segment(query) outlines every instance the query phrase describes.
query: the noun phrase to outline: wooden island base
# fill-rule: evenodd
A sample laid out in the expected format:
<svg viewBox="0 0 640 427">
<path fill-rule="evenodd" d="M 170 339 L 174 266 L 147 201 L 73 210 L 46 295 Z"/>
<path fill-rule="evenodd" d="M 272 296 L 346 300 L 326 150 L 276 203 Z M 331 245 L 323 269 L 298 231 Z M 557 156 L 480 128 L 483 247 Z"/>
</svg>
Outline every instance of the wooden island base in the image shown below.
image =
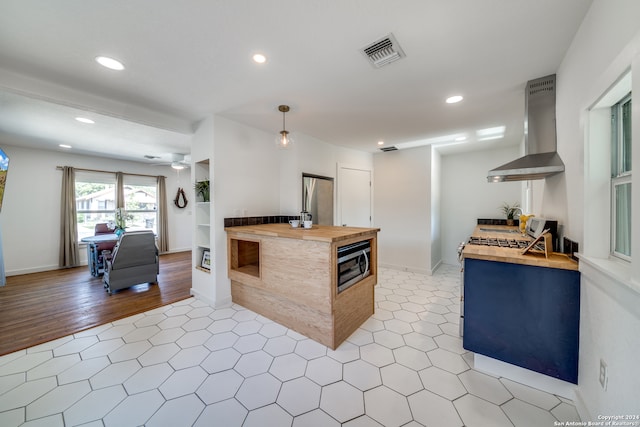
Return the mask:
<svg viewBox="0 0 640 427">
<path fill-rule="evenodd" d="M 233 227 L 227 228 L 229 262 L 228 273 L 231 280 L 232 301 L 331 348 L 335 349 L 374 313 L 374 287 L 377 281 L 377 229 L 316 226 L 311 230 L 292 230 L 288 224 L 270 224 L 268 225 Z M 367 277 L 342 292 L 337 293 L 337 247 L 369 239 L 371 243 L 371 274 Z"/>
</svg>

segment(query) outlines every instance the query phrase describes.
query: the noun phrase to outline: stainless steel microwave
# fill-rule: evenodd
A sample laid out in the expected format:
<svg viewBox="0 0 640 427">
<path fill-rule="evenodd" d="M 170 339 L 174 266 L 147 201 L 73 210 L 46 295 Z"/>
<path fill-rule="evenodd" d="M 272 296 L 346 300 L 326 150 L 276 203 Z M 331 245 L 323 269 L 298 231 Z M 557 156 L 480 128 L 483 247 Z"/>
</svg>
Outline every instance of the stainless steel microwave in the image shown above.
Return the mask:
<svg viewBox="0 0 640 427">
<path fill-rule="evenodd" d="M 337 248 L 337 281 L 338 293 L 343 291 L 366 277 L 370 274 L 370 259 L 371 245 L 369 240 L 367 240 L 344 246 Z"/>
</svg>

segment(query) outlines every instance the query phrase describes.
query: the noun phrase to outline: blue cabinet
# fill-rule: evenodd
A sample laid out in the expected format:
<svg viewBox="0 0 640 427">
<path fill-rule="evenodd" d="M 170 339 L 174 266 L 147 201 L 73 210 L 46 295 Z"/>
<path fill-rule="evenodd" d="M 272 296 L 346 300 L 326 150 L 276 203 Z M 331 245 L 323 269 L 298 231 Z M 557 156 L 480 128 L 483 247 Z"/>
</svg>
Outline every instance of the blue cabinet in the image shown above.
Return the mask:
<svg viewBox="0 0 640 427">
<path fill-rule="evenodd" d="M 464 323 L 463 346 L 468 350 L 553 377 L 577 384 L 578 376 L 579 321 L 580 315 L 580 273 L 576 271 L 467 258 L 464 262 Z"/>
</svg>

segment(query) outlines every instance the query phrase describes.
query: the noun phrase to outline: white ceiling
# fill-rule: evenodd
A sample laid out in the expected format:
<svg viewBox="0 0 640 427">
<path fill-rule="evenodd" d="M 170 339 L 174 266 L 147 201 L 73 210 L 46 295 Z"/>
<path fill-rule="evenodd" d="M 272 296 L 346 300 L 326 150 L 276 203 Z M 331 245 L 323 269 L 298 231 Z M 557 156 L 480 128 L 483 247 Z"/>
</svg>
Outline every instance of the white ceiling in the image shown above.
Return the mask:
<svg viewBox="0 0 640 427">
<path fill-rule="evenodd" d="M 201 119 L 213 113 L 276 134 L 282 127 L 282 114 L 276 109 L 281 103 L 292 106 L 285 120 L 292 134 L 302 133 L 333 144 L 377 153 L 377 141 L 385 140 L 385 146 L 467 133 L 470 142 L 457 147 L 482 148 L 488 142 L 475 142 L 476 130 L 505 125 L 505 137 L 491 144 L 514 145 L 523 139 L 524 87 L 527 80 L 555 73 L 592 0 L 182 0 L 118 0 L 100 1 L 0 0 L 0 143 L 59 150 L 58 143 L 73 145 L 72 152 L 146 161 L 144 154 L 167 157 L 172 153 L 190 153 L 190 135 Z M 360 51 L 366 45 L 392 32 L 407 57 L 377 70 L 370 65 Z M 118 73 L 98 66 L 93 60 L 98 55 L 112 56 L 124 62 L 126 70 Z M 444 99 L 457 93 L 466 97 L 460 104 L 445 104 Z M 250 57 L 259 51 L 268 57 L 266 64 L 255 64 Z M 97 124 L 84 125 L 72 120 L 79 115 L 92 117 Z"/>
</svg>

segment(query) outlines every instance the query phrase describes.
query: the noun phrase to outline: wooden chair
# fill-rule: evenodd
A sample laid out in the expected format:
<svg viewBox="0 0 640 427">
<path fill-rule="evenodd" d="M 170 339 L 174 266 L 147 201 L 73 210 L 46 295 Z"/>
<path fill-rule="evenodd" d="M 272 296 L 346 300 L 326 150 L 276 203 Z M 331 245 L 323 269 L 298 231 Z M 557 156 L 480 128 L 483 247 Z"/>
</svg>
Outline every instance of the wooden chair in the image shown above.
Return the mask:
<svg viewBox="0 0 640 427">
<path fill-rule="evenodd" d="M 103 242 L 95 245 L 96 255 L 95 253 L 96 267 L 98 270 L 105 269 L 105 264 L 104 260 L 105 256 L 109 257 L 115 246 L 117 242 Z M 107 223 L 99 223 L 95 225 L 94 231 L 94 235 L 113 234 L 114 230 L 109 228 Z"/>
</svg>

